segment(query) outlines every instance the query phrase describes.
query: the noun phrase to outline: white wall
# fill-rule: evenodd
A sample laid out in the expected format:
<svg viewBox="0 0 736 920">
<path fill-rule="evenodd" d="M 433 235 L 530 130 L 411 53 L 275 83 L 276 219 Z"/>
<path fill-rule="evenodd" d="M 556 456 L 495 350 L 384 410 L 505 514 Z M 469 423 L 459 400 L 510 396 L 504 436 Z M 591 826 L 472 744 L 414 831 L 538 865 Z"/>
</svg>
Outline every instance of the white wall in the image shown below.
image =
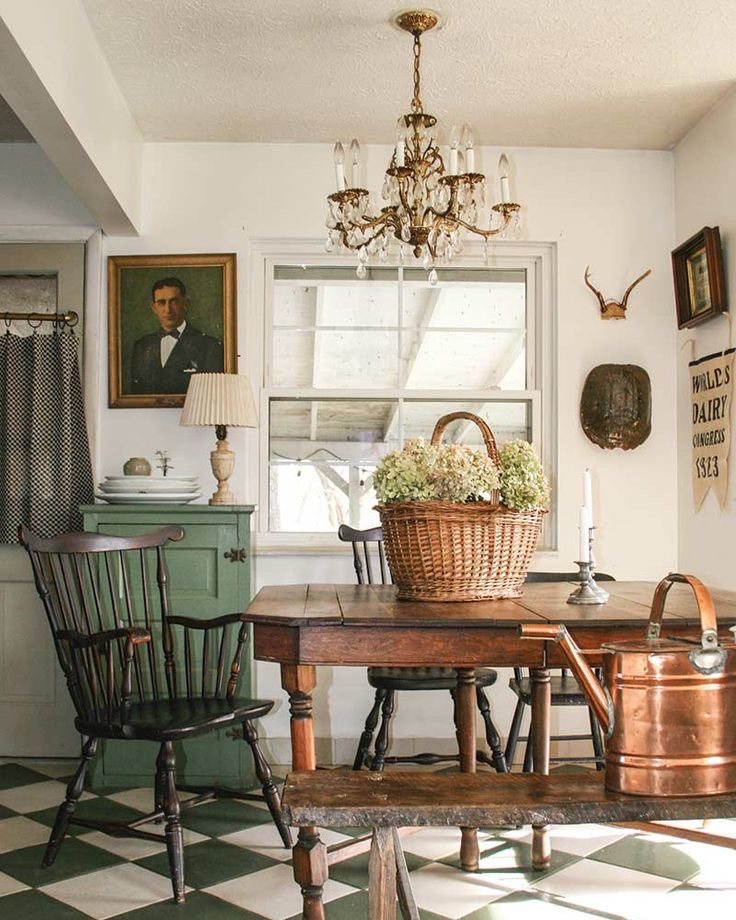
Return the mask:
<svg viewBox="0 0 736 920">
<path fill-rule="evenodd" d="M 677 350 L 679 543 L 678 563 L 680 570 L 694 573 L 709 584 L 732 589 L 736 588 L 736 568 L 734 564 L 734 484 L 736 480 L 731 469 L 728 500 L 722 511 L 714 495 L 709 493 L 697 514 L 693 509 L 691 478 L 691 429 L 689 384 L 687 366 L 691 352 L 687 340 L 693 338 L 697 356 L 704 356 L 729 345 L 729 325 L 726 318 L 718 318 L 679 333 Z M 733 165 L 736 146 L 736 93 L 732 93 L 707 116 L 678 146 L 675 152 L 676 224 L 676 246 L 706 226 L 719 226 L 723 251 L 727 294 L 730 298 L 732 311 L 736 292 L 736 256 L 733 251 L 736 234 L 736 170 Z M 731 465 L 735 455 L 731 448 Z"/>
<path fill-rule="evenodd" d="M 621 577 L 656 579 L 672 568 L 676 561 L 675 376 L 676 329 L 673 319 L 669 253 L 673 246 L 673 155 L 659 152 L 522 149 L 511 152 L 519 195 L 525 206 L 525 239 L 557 243 L 559 468 L 560 553 L 543 567 L 569 569 L 576 554 L 576 518 L 582 470 L 589 465 L 594 475 L 600 568 Z M 279 237 L 321 239 L 324 235 L 325 195 L 331 190 L 332 152 L 325 146 L 160 144 L 145 147 L 143 189 L 143 235 L 138 239 L 106 237 L 102 254 L 237 252 L 238 264 L 240 370 L 252 375 L 262 347 L 259 303 L 248 301 L 249 239 Z M 586 373 L 595 365 L 608 362 L 642 364 L 652 379 L 653 419 L 651 438 L 636 451 L 603 451 L 586 440 L 578 420 L 579 396 Z M 178 410 L 111 410 L 101 403 L 98 414 L 98 475 L 118 472 L 125 458 L 165 448 L 172 454 L 180 470 L 198 474 L 205 484 L 211 481 L 207 457 L 212 437 L 206 430 L 178 428 Z M 337 748 L 339 756 L 351 746 L 371 698 L 361 670 L 325 669 L 315 707 L 317 736 L 352 740 Z M 348 561 L 314 551 L 310 554 L 258 556 L 255 585 L 305 581 L 349 581 L 353 577 Z M 450 702 L 434 693 L 419 700 L 405 694 L 395 735 L 450 736 Z M 601 321 L 596 300 L 582 282 L 586 264 L 606 297 L 620 297 L 630 282 L 649 267 L 654 273 L 633 292 L 626 321 Z M 231 440 L 239 455 L 234 484 L 242 501 L 255 501 L 256 434 L 234 431 Z M 258 694 L 280 698 L 278 671 L 273 664 L 257 664 Z M 379 188 L 389 150 L 368 148 L 368 187 Z M 289 737 L 286 705 L 263 726 L 270 739 Z M 101 320 L 98 337 L 101 392 L 106 392 L 106 325 Z M 505 731 L 510 717 L 510 698 L 495 696 L 500 727 Z M 499 151 L 484 150 L 478 166 L 493 175 Z"/>
<path fill-rule="evenodd" d="M 37 239 L 55 240 L 59 238 L 61 229 L 86 226 L 86 232 L 76 238 L 86 239 L 95 227 L 95 222 L 90 214 L 42 151 L 37 144 L 16 143 L 12 144 L 0 144 L 0 239 L 26 239 L 29 235 L 29 228 L 35 228 L 31 234 Z"/>
</svg>

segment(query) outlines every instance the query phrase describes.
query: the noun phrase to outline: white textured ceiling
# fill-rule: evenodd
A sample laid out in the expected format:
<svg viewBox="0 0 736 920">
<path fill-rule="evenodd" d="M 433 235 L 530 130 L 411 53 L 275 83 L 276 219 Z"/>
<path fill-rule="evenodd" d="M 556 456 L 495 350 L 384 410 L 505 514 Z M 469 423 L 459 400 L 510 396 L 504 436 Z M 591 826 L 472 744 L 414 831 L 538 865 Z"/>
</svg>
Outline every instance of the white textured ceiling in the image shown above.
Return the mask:
<svg viewBox="0 0 736 920">
<path fill-rule="evenodd" d="M 482 144 L 643 148 L 671 148 L 736 82 L 736 2 L 729 0 L 544 0 L 445 0 L 429 5 L 446 17 L 443 30 L 428 34 L 424 41 L 423 106 L 445 124 L 469 122 Z M 368 142 L 391 142 L 397 115 L 407 110 L 411 94 L 411 37 L 390 26 L 394 13 L 408 6 L 397 0 L 146 0 L 82 0 L 95 31 L 146 140 L 324 142 L 354 134 Z"/>
<path fill-rule="evenodd" d="M 424 38 L 423 95 L 425 110 L 438 116 L 446 132 L 451 123 L 471 123 L 481 144 L 670 149 L 736 82 L 736 0 L 558 0 L 447 0 L 429 5 L 443 14 L 444 27 Z M 364 142 L 391 142 L 397 115 L 408 110 L 411 93 L 411 38 L 389 24 L 403 0 L 147 0 L 82 0 L 97 37 L 146 140 L 161 141 L 325 142 L 356 135 Z M 5 137 L 21 130 L 10 124 Z"/>
</svg>

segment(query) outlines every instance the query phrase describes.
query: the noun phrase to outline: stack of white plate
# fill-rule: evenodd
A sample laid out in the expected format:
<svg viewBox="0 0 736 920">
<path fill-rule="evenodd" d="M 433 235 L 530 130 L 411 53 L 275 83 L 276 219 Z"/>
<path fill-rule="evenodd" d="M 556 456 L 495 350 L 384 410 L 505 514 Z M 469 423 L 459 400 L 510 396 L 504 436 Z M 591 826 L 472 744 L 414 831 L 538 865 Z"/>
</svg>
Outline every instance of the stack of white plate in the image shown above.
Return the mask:
<svg viewBox="0 0 736 920">
<path fill-rule="evenodd" d="M 96 497 L 110 503 L 187 503 L 199 498 L 201 494 L 197 477 L 145 476 L 108 476 L 100 484 Z"/>
</svg>

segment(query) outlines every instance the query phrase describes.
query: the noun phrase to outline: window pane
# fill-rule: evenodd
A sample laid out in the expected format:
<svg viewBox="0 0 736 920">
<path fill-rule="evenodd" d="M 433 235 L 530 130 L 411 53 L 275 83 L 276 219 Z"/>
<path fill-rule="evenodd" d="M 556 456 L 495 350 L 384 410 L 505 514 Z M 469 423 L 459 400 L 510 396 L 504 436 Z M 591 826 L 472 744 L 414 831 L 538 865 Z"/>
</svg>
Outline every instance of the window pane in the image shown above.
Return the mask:
<svg viewBox="0 0 736 920">
<path fill-rule="evenodd" d="M 402 355 L 403 386 L 409 389 L 525 389 L 525 334 L 523 329 L 512 333 L 499 333 L 478 331 L 462 332 L 427 329 L 405 337 Z"/>
<path fill-rule="evenodd" d="M 424 274 L 412 269 L 404 273 L 402 316 L 402 385 L 410 389 L 465 388 L 526 389 L 525 343 L 526 339 L 526 280 L 524 271 L 445 269 L 440 274 L 440 282 L 435 286 L 429 285 Z"/>
<path fill-rule="evenodd" d="M 271 372 L 271 380 L 273 385 L 279 387 L 298 387 L 307 388 L 311 387 L 314 373 L 314 333 L 309 331 L 286 331 L 277 329 L 273 331 L 272 342 L 273 358 Z"/>
<path fill-rule="evenodd" d="M 395 281 L 380 283 L 362 283 L 322 284 L 319 289 L 320 301 L 318 316 L 318 326 L 337 327 L 351 326 L 390 327 L 395 329 L 398 323 L 397 300 L 397 286 Z"/>
<path fill-rule="evenodd" d="M 398 295 L 396 280 L 370 283 L 356 280 L 351 281 L 325 280 L 296 285 L 281 282 L 274 286 L 274 326 L 283 327 L 313 328 L 317 326 L 336 327 L 352 326 L 396 327 L 398 323 L 397 301 Z"/>
<path fill-rule="evenodd" d="M 512 439 L 532 440 L 531 401 L 485 402 L 458 401 L 446 402 L 406 400 L 403 404 L 402 423 L 404 439 L 420 437 L 429 441 L 436 421 L 444 415 L 459 411 L 468 411 L 483 418 L 489 425 L 499 446 Z M 481 432 L 477 425 L 468 420 L 457 420 L 449 424 L 443 436 L 443 443 L 460 443 L 479 448 L 484 446 Z"/>
<path fill-rule="evenodd" d="M 398 371 L 397 333 L 366 329 L 359 331 L 316 331 L 315 336 L 313 387 L 338 389 L 345 388 L 392 388 L 397 385 Z"/>
<path fill-rule="evenodd" d="M 322 388 L 395 388 L 398 384 L 398 292 L 396 269 L 375 269 L 373 280 L 358 280 L 353 273 L 331 267 L 311 270 L 288 267 L 275 269 L 277 280 L 274 286 L 274 330 L 272 340 L 271 382 L 275 386 Z M 302 277 L 292 280 L 293 273 Z"/>
<path fill-rule="evenodd" d="M 300 284 L 288 284 L 280 283 L 273 286 L 273 323 L 275 327 L 291 327 L 308 328 L 313 326 L 315 321 L 316 295 L 317 287 L 313 285 L 307 286 Z"/>
<path fill-rule="evenodd" d="M 57 309 L 58 278 L 56 274 L 17 274 L 0 274 L 0 313 L 29 312 L 54 313 Z M 16 321 L 4 327 L 3 331 L 12 331 L 15 335 L 28 336 L 34 334 L 34 326 L 24 321 Z M 51 331 L 49 327 L 43 331 Z"/>
<path fill-rule="evenodd" d="M 288 400 L 272 399 L 270 405 L 270 483 L 269 508 L 270 530 L 277 532 L 335 532 L 342 522 L 361 529 L 379 525 L 378 514 L 373 510 L 376 500 L 371 480 L 377 463 L 385 453 L 398 447 L 398 403 L 355 400 Z"/>
<path fill-rule="evenodd" d="M 337 331 L 318 328 L 315 332 L 274 330 L 273 343 L 272 382 L 274 386 L 331 389 L 366 388 L 396 388 L 398 373 L 397 332 L 371 329 Z"/>
</svg>

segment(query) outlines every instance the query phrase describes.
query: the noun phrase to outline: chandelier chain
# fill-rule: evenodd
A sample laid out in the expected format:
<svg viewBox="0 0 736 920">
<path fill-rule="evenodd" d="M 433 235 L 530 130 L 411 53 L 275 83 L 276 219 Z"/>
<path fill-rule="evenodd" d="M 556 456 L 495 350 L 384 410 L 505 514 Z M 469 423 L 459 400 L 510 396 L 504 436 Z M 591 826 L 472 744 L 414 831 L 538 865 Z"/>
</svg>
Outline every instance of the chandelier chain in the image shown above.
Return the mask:
<svg viewBox="0 0 736 920">
<path fill-rule="evenodd" d="M 420 37 L 421 33 L 415 31 L 414 36 L 414 44 L 413 48 L 414 58 L 414 94 L 411 105 L 413 112 L 417 113 L 422 112 L 422 104 L 420 96 L 420 75 L 421 53 L 421 41 Z"/>
</svg>

